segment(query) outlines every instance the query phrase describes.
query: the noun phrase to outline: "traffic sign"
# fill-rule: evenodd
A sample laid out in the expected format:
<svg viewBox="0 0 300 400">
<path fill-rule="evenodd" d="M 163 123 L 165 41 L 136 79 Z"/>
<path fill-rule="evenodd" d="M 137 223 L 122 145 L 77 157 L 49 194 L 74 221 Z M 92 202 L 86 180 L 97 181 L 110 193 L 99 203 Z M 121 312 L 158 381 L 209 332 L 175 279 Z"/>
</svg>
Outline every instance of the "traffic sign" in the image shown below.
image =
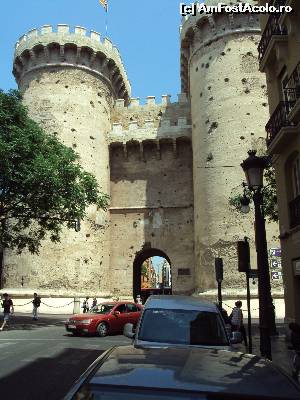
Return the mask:
<svg viewBox="0 0 300 400">
<path fill-rule="evenodd" d="M 271 259 L 271 269 L 281 269 L 281 260 L 277 259 Z"/>
<path fill-rule="evenodd" d="M 281 257 L 281 248 L 270 248 L 269 251 L 270 256 L 273 257 Z"/>
<path fill-rule="evenodd" d="M 281 271 L 273 271 L 272 270 L 271 275 L 272 280 L 280 280 L 282 278 L 282 274 Z"/>
</svg>

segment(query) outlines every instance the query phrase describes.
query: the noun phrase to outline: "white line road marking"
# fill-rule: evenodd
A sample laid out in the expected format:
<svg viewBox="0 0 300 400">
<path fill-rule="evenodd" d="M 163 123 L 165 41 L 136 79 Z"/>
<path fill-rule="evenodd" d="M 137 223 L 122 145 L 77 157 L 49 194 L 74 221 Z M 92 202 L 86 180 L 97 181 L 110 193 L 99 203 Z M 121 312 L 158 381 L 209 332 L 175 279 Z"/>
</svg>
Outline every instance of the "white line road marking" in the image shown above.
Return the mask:
<svg viewBox="0 0 300 400">
<path fill-rule="evenodd" d="M 21 339 L 15 338 L 17 339 L 13 339 L 15 342 L 20 341 L 30 341 L 34 342 L 41 341 L 63 341 L 67 342 L 66 339 L 37 339 L 39 338 L 35 339 L 31 338 L 25 339 L 27 338 Z M 0 339 L 0 341 L 6 341 L 9 339 Z"/>
<path fill-rule="evenodd" d="M 11 345 L 16 345 L 16 342 L 9 342 L 1 344 L 0 343 L 0 348 L 3 347 L 5 347 Z"/>
</svg>

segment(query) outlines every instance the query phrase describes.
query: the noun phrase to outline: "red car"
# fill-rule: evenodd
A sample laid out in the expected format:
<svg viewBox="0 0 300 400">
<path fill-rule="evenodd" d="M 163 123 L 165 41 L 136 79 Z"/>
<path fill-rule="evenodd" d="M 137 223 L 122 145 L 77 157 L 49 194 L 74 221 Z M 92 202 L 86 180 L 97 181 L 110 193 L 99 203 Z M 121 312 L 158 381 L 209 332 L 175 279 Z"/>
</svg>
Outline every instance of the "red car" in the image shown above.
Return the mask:
<svg viewBox="0 0 300 400">
<path fill-rule="evenodd" d="M 108 302 L 106 303 L 102 303 L 93 308 L 93 309 L 90 313 L 76 314 L 70 317 L 65 323 L 66 330 L 73 333 L 75 335 L 82 333 L 87 334 L 93 334 L 98 333 L 99 336 L 103 337 L 111 333 L 115 333 L 122 332 L 125 324 L 130 323 L 136 325 L 139 319 L 142 309 L 141 305 L 130 302 Z"/>
</svg>

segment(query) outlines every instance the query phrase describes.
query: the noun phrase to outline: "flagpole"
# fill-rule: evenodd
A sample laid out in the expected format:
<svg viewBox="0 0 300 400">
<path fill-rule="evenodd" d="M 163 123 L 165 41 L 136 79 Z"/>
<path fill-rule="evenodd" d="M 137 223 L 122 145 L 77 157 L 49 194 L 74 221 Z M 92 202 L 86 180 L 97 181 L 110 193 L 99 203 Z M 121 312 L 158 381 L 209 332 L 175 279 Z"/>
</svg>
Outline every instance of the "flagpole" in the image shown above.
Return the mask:
<svg viewBox="0 0 300 400">
<path fill-rule="evenodd" d="M 108 37 L 108 1 L 106 4 L 106 10 L 105 25 L 106 37 Z"/>
</svg>

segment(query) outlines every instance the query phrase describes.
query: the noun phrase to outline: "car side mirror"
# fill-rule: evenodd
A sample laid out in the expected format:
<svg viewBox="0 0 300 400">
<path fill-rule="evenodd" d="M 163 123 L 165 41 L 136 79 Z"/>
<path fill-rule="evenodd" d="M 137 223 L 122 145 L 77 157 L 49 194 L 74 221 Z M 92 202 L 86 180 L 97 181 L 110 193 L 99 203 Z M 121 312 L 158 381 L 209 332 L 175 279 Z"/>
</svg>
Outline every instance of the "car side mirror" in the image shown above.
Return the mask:
<svg viewBox="0 0 300 400">
<path fill-rule="evenodd" d="M 134 325 L 130 323 L 126 323 L 124 326 L 123 333 L 123 335 L 131 339 L 133 339 L 135 337 L 134 326 Z"/>
<path fill-rule="evenodd" d="M 114 311 L 113 314 L 117 317 L 121 314 L 120 311 Z"/>
<path fill-rule="evenodd" d="M 242 337 L 241 332 L 235 331 L 231 333 L 230 340 L 231 344 L 237 344 L 242 343 Z"/>
</svg>

